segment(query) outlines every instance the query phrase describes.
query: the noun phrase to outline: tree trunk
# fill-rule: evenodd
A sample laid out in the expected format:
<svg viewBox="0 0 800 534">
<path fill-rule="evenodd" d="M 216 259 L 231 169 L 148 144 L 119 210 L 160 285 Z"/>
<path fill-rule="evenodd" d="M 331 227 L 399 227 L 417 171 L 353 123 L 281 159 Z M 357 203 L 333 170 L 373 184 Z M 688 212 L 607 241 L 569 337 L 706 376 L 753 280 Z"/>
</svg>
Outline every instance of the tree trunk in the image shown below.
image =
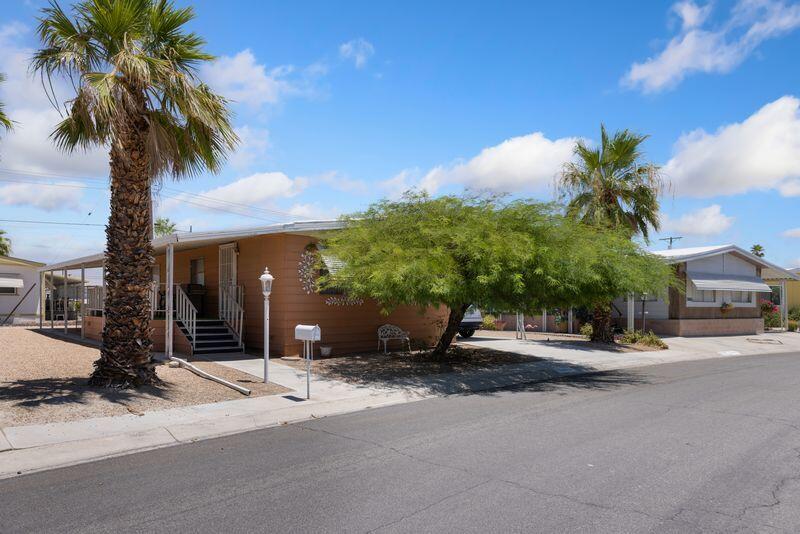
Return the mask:
<svg viewBox="0 0 800 534">
<path fill-rule="evenodd" d="M 118 143 L 112 145 L 110 156 L 111 191 L 110 214 L 106 232 L 107 242 L 105 263 L 106 289 L 104 308 L 105 321 L 102 336 L 101 357 L 94 363 L 95 369 L 90 379 L 90 384 L 107 387 L 129 388 L 158 382 L 151 356 L 150 291 L 153 265 L 150 217 L 151 195 L 149 169 L 146 152 L 147 123 L 142 119 L 133 119 L 118 127 Z"/>
<path fill-rule="evenodd" d="M 613 343 L 614 339 L 612 325 L 611 309 L 609 304 L 603 304 L 594 306 L 592 324 L 593 330 L 591 340 L 593 341 L 607 343 Z"/>
<path fill-rule="evenodd" d="M 459 329 L 460 324 L 470 304 L 465 304 L 453 307 L 450 310 L 446 327 L 435 347 L 433 351 L 433 355 L 440 357 L 445 355 Z"/>
</svg>

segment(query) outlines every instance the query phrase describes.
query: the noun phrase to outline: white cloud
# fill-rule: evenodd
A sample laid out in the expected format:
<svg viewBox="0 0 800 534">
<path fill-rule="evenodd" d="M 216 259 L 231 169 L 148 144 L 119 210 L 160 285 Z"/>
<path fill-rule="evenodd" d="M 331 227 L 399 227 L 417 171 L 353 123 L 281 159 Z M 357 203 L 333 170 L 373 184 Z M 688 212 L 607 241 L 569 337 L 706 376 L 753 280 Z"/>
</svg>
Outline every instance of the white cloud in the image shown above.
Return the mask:
<svg viewBox="0 0 800 534">
<path fill-rule="evenodd" d="M 788 229 L 781 234 L 785 237 L 796 238 L 800 238 L 800 228 L 794 228 L 792 229 Z"/>
<path fill-rule="evenodd" d="M 30 206 L 47 211 L 68 210 L 78 211 L 80 207 L 80 202 L 83 196 L 82 184 L 75 182 L 59 182 L 54 185 L 43 186 L 30 183 L 16 183 L 0 186 L 0 204 L 11 206 Z"/>
<path fill-rule="evenodd" d="M 345 59 L 353 60 L 355 67 L 359 69 L 363 68 L 367 63 L 370 57 L 374 55 L 375 51 L 374 46 L 368 41 L 360 37 L 359 38 L 351 40 L 340 45 L 339 50 L 340 56 Z"/>
<path fill-rule="evenodd" d="M 250 175 L 225 185 L 192 195 L 182 194 L 172 198 L 168 198 L 161 203 L 160 213 L 166 213 L 180 205 L 186 203 L 187 207 L 213 210 L 214 208 L 246 214 L 253 212 L 252 207 L 261 208 L 273 206 L 276 199 L 295 197 L 308 186 L 308 180 L 303 177 L 291 178 L 281 172 L 265 172 Z"/>
<path fill-rule="evenodd" d="M 661 52 L 641 63 L 634 63 L 623 78 L 622 83 L 628 87 L 639 88 L 647 93 L 656 92 L 676 86 L 688 75 L 694 72 L 727 73 L 743 62 L 765 40 L 778 37 L 800 27 L 800 4 L 788 4 L 780 0 L 739 0 L 735 5 L 728 19 L 720 27 L 709 29 L 704 27 L 711 8 L 711 3 L 701 6 L 691 1 L 682 1 L 672 5 L 672 10 L 682 18 L 681 32 L 670 40 Z"/>
<path fill-rule="evenodd" d="M 336 190 L 351 193 L 363 194 L 369 192 L 369 186 L 365 181 L 351 178 L 341 173 L 335 171 L 332 171 L 321 174 L 318 178 L 319 181 Z"/>
<path fill-rule="evenodd" d="M 792 96 L 785 96 L 766 105 L 742 122 L 723 126 L 712 134 L 700 129 L 681 136 L 674 146 L 674 155 L 664 167 L 664 174 L 672 183 L 677 195 L 685 196 L 706 197 L 738 194 L 753 190 L 777 189 L 785 196 L 800 195 L 800 100 Z"/>
<path fill-rule="evenodd" d="M 78 151 L 72 154 L 63 153 L 56 148 L 49 137 L 55 126 L 62 118 L 49 102 L 39 80 L 29 75 L 28 68 L 33 51 L 20 45 L 19 41 L 29 33 L 29 29 L 17 22 L 0 26 L 0 72 L 6 73 L 7 79 L 0 87 L 0 99 L 5 103 L 8 116 L 17 123 L 12 131 L 5 133 L 0 141 L 0 160 L 4 167 L 39 173 L 79 176 L 99 176 L 108 174 L 108 162 L 107 149 L 100 147 L 86 152 Z M 71 89 L 54 79 L 56 94 L 62 98 L 69 97 Z"/>
<path fill-rule="evenodd" d="M 663 228 L 667 231 L 679 234 L 685 236 L 699 236 L 708 237 L 717 235 L 722 233 L 730 228 L 736 218 L 724 214 L 720 205 L 714 204 L 683 215 L 679 218 L 674 220 L 664 217 Z"/>
<path fill-rule="evenodd" d="M 322 207 L 316 203 L 298 203 L 293 205 L 288 209 L 288 213 L 294 218 L 298 220 L 317 220 L 336 219 L 342 214 L 340 209 L 333 207 Z"/>
<path fill-rule="evenodd" d="M 264 128 L 253 127 L 246 125 L 234 129 L 241 140 L 235 152 L 229 158 L 230 163 L 237 169 L 245 169 L 257 162 L 261 162 L 266 154 L 270 146 L 269 139 L 269 131 Z"/>
<path fill-rule="evenodd" d="M 573 137 L 550 140 L 540 131 L 526 135 L 510 138 L 497 145 L 485 148 L 480 153 L 469 160 L 432 168 L 419 182 L 419 187 L 432 193 L 445 184 L 457 184 L 476 189 L 484 189 L 501 192 L 507 192 L 541 190 L 552 183 L 563 164 L 571 159 L 574 147 L 578 139 Z M 396 187 L 407 182 L 411 175 L 402 173 L 389 181 Z"/>
<path fill-rule="evenodd" d="M 685 0 L 674 3 L 671 9 L 674 13 L 678 15 L 681 20 L 683 30 L 688 30 L 700 26 L 704 23 L 711 11 L 712 5 L 711 3 L 701 6 L 690 0 Z"/>
<path fill-rule="evenodd" d="M 295 67 L 291 65 L 283 65 L 268 70 L 264 64 L 258 63 L 251 50 L 245 49 L 233 56 L 222 56 L 212 63 L 203 66 L 201 70 L 201 76 L 207 83 L 226 97 L 254 108 L 260 107 L 266 104 L 276 104 L 285 96 L 297 93 L 301 91 L 289 77 L 295 71 Z"/>
<path fill-rule="evenodd" d="M 419 169 L 406 169 L 401 171 L 392 177 L 379 183 L 379 188 L 386 192 L 389 198 L 397 199 L 405 192 L 413 188 L 419 187 Z"/>
</svg>

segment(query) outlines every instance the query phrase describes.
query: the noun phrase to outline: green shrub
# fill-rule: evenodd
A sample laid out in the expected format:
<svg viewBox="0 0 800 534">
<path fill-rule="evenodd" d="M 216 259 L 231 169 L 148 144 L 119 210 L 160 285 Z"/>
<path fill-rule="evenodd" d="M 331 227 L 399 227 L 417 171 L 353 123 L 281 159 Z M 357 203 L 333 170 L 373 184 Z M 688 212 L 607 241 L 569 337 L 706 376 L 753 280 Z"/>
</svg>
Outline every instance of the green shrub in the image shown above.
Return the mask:
<svg viewBox="0 0 800 534">
<path fill-rule="evenodd" d="M 798 330 L 798 321 L 796 320 L 789 320 L 788 323 L 788 331 L 794 332 Z"/>
<path fill-rule="evenodd" d="M 585 323 L 587 324 L 582 325 L 579 331 L 581 335 L 591 339 L 591 338 L 593 334 L 593 328 L 591 324 L 589 323 Z"/>
<path fill-rule="evenodd" d="M 790 320 L 792 320 L 796 322 L 800 322 L 800 306 L 794 306 L 789 309 L 788 315 Z"/>
<path fill-rule="evenodd" d="M 762 313 L 764 320 L 764 326 L 767 328 L 779 328 L 781 325 L 781 319 L 779 313 L 770 311 L 771 312 L 764 312 Z"/>
<path fill-rule="evenodd" d="M 651 330 L 646 334 L 640 331 L 625 331 L 619 341 L 624 344 L 638 344 L 656 348 L 664 349 L 669 348 L 663 340 L 662 340 Z"/>
<path fill-rule="evenodd" d="M 487 330 L 496 330 L 495 322 L 496 318 L 492 315 L 488 314 L 483 316 L 482 321 L 482 329 Z"/>
</svg>

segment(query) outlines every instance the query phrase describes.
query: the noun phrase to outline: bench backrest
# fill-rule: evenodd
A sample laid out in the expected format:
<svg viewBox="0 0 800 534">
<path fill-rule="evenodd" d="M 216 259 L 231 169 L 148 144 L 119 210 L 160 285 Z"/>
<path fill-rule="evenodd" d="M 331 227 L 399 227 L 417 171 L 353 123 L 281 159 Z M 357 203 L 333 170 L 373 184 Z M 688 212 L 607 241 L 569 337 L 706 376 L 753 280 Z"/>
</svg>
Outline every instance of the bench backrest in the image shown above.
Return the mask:
<svg viewBox="0 0 800 534">
<path fill-rule="evenodd" d="M 389 324 L 385 324 L 380 326 L 377 331 L 379 339 L 405 338 L 409 335 L 399 327 L 395 325 Z"/>
</svg>

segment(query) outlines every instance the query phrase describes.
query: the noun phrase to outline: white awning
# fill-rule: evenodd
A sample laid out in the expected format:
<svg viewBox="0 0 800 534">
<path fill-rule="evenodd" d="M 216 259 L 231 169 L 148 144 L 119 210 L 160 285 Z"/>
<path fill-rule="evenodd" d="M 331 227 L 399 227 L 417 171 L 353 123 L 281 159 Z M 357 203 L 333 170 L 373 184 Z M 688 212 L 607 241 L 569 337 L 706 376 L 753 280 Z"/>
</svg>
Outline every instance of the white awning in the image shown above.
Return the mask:
<svg viewBox="0 0 800 534">
<path fill-rule="evenodd" d="M 23 288 L 24 284 L 22 278 L 5 275 L 0 278 L 0 288 Z"/>
<path fill-rule="evenodd" d="M 694 284 L 698 290 L 746 291 L 752 292 L 771 293 L 771 289 L 761 278 L 754 276 L 746 276 L 726 274 L 698 273 L 687 273 L 688 277 Z"/>
</svg>

